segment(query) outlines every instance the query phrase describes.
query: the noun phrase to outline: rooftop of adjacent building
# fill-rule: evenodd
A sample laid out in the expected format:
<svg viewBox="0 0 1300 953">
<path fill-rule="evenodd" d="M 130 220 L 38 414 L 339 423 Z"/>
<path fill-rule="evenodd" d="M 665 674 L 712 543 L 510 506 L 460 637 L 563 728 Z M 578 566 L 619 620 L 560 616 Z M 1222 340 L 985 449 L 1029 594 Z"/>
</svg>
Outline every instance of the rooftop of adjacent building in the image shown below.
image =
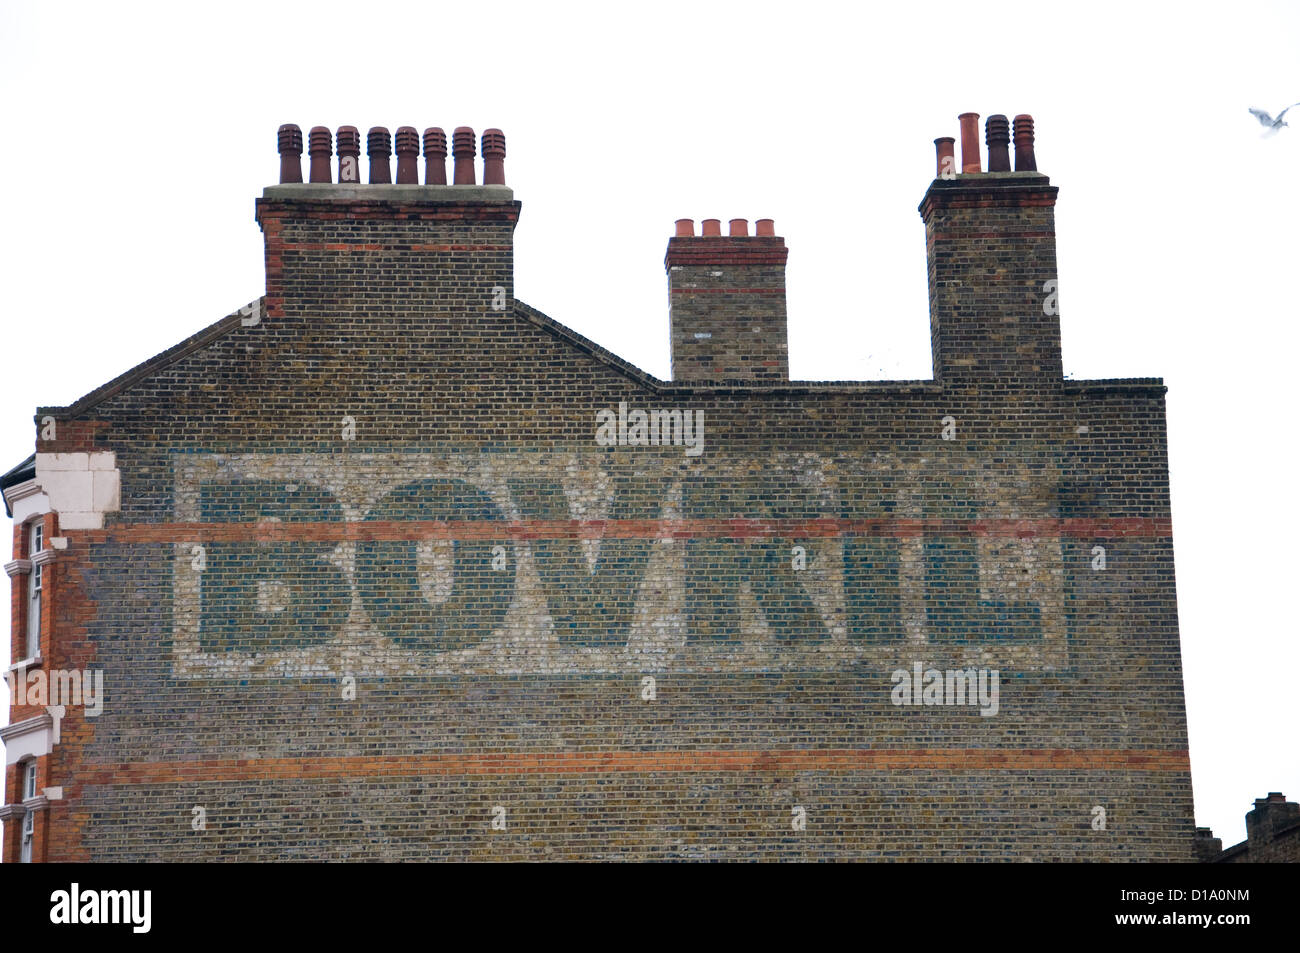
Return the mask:
<svg viewBox="0 0 1300 953">
<path fill-rule="evenodd" d="M 1198 859 L 1204 862 L 1216 863 L 1249 861 L 1254 862 L 1268 862 L 1285 859 L 1300 860 L 1300 803 L 1287 801 L 1282 792 L 1269 792 L 1265 798 L 1255 799 L 1253 810 L 1246 815 L 1247 839 L 1224 850 L 1220 838 L 1214 837 L 1212 829 L 1206 827 L 1196 828 L 1196 846 Z"/>
</svg>

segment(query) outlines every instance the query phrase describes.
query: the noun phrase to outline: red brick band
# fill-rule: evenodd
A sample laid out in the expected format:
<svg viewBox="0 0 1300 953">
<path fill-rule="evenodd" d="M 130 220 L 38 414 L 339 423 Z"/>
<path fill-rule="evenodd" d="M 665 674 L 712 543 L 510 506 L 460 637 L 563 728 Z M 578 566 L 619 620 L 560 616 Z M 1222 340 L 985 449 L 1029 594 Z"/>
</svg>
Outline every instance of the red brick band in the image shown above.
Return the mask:
<svg viewBox="0 0 1300 953">
<path fill-rule="evenodd" d="M 309 220 L 315 222 L 346 221 L 350 222 L 373 221 L 388 223 L 395 221 L 511 223 L 518 221 L 520 202 L 471 202 L 430 205 L 396 203 L 379 199 L 350 201 L 345 204 L 336 200 L 260 199 L 255 202 L 257 221 L 265 228 L 273 222 Z"/>
<path fill-rule="evenodd" d="M 1014 231 L 1010 230 L 987 230 L 983 231 L 964 231 L 936 232 L 928 237 L 927 242 L 957 240 L 984 240 L 1027 239 L 1050 238 L 1054 237 L 1054 232 L 1049 230 Z"/>
<path fill-rule="evenodd" d="M 539 753 L 516 751 L 468 754 L 173 761 L 86 765 L 77 781 L 89 785 L 125 785 L 247 780 L 294 780 L 389 777 L 687 773 L 751 773 L 805 771 L 827 772 L 932 770 L 953 772 L 1023 770 L 1188 772 L 1191 768 L 1188 750 L 1140 749 L 825 749 L 662 751 L 626 751 Z"/>
<path fill-rule="evenodd" d="M 513 250 L 513 245 L 500 243 L 488 243 L 486 244 L 413 244 L 409 246 L 409 251 L 490 251 Z"/>
<path fill-rule="evenodd" d="M 735 539 L 877 537 L 904 538 L 1076 538 L 1080 539 L 1165 538 L 1173 536 L 1170 518 L 1136 518 L 1106 519 L 945 520 L 941 519 L 749 519 L 442 521 L 367 521 L 224 523 L 191 522 L 127 524 L 103 530 L 68 530 L 69 534 L 93 543 L 233 542 L 423 540 L 437 539 L 473 541 L 509 537 L 520 540 L 629 538 L 634 539 Z"/>
<path fill-rule="evenodd" d="M 670 294 L 748 294 L 784 296 L 786 292 L 784 288 L 712 288 L 708 289 L 696 288 L 672 288 Z"/>
<path fill-rule="evenodd" d="M 277 248 L 288 251 L 397 251 L 401 250 L 420 251 L 492 251 L 509 250 L 513 247 L 508 244 L 413 244 L 406 246 L 399 246 L 368 243 L 277 242 Z"/>
<path fill-rule="evenodd" d="M 1006 208 L 1049 208 L 1055 205 L 1057 189 L 1049 186 L 1042 189 L 989 192 L 975 190 L 959 192 L 951 189 L 932 189 L 923 200 L 919 210 L 924 221 L 928 221 L 936 210 Z"/>
</svg>

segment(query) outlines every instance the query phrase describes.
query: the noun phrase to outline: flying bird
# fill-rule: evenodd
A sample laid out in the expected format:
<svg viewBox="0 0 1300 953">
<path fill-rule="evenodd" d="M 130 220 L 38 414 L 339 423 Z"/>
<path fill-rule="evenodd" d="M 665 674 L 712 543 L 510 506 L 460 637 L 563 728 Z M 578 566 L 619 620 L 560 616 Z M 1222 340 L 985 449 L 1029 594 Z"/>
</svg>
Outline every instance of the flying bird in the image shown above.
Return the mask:
<svg viewBox="0 0 1300 953">
<path fill-rule="evenodd" d="M 1268 130 L 1262 135 L 1266 137 L 1277 134 L 1281 127 L 1288 126 L 1283 117 L 1292 108 L 1300 103 L 1295 103 L 1282 110 L 1275 119 L 1265 111 L 1253 108 L 1247 109 Z"/>
</svg>

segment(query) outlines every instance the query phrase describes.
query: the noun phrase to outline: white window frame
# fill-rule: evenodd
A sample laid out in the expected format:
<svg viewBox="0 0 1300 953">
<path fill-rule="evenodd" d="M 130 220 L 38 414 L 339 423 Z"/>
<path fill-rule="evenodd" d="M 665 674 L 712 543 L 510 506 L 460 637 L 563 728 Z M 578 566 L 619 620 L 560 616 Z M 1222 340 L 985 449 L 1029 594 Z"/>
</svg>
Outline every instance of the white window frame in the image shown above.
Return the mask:
<svg viewBox="0 0 1300 953">
<path fill-rule="evenodd" d="M 43 600 L 43 565 L 33 562 L 30 576 L 26 628 L 26 657 L 33 658 L 39 656 L 41 631 L 41 611 Z M 39 517 L 29 524 L 27 558 L 31 559 L 44 549 L 44 534 L 43 519 Z"/>
<path fill-rule="evenodd" d="M 26 800 L 37 796 L 37 784 L 38 766 L 36 761 L 34 759 L 23 762 L 23 781 L 22 798 Z"/>
<path fill-rule="evenodd" d="M 27 811 L 23 817 L 21 833 L 21 850 L 20 863 L 33 863 L 34 823 L 35 812 Z"/>
</svg>

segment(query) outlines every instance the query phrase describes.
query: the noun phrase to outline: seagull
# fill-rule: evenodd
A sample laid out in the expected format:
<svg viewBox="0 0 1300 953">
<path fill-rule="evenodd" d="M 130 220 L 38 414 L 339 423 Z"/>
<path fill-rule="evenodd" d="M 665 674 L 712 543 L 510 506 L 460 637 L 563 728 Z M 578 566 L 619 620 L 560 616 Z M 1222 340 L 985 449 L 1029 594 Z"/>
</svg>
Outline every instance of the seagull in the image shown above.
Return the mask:
<svg viewBox="0 0 1300 953">
<path fill-rule="evenodd" d="M 1300 103 L 1295 103 L 1283 109 L 1275 119 L 1265 111 L 1249 107 L 1248 111 L 1266 128 L 1265 137 L 1275 135 L 1281 127 L 1290 125 L 1282 119 L 1289 110 Z"/>
</svg>

